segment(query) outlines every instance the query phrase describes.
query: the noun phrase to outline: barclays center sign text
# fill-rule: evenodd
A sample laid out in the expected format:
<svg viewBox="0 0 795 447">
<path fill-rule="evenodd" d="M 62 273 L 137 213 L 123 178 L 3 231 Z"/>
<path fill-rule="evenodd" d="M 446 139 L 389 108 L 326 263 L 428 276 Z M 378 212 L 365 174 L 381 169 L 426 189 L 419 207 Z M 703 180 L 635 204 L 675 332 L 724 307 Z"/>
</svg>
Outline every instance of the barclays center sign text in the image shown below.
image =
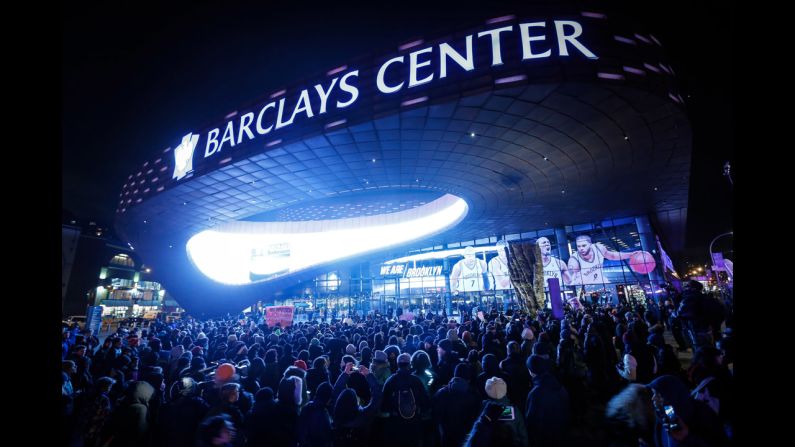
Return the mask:
<svg viewBox="0 0 795 447">
<path fill-rule="evenodd" d="M 390 58 L 367 72 L 374 78 L 367 81 L 376 88 L 370 90 L 373 95 L 393 95 L 400 92 L 406 93 L 418 87 L 443 82 L 454 71 L 461 73 L 485 70 L 503 65 L 505 61 L 504 47 L 509 44 L 519 48 L 516 54 L 523 62 L 555 57 L 565 58 L 572 57 L 598 59 L 597 55 L 582 42 L 583 27 L 579 22 L 571 20 L 547 20 L 509 25 L 473 33 L 453 41 L 443 42 Z M 208 130 L 203 134 L 188 133 L 175 150 L 175 168 L 172 178 L 181 179 L 193 170 L 194 151 L 202 154 L 202 158 L 206 159 L 304 120 L 315 119 L 332 111 L 339 112 L 360 102 L 361 69 L 346 68 L 327 80 L 288 96 L 284 91 L 272 95 L 269 102 L 225 121 L 223 125 Z"/>
</svg>

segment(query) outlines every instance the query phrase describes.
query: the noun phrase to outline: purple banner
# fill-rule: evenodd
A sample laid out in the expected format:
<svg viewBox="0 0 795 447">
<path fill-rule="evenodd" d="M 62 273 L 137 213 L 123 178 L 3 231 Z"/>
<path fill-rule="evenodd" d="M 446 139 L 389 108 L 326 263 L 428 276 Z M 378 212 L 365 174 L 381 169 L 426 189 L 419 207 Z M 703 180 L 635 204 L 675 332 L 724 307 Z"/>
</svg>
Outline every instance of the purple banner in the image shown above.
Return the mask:
<svg viewBox="0 0 795 447">
<path fill-rule="evenodd" d="M 561 296 L 560 283 L 558 278 L 548 278 L 547 280 L 550 299 L 552 310 L 552 314 L 553 318 L 559 320 L 564 317 L 564 312 L 562 298 Z"/>
</svg>

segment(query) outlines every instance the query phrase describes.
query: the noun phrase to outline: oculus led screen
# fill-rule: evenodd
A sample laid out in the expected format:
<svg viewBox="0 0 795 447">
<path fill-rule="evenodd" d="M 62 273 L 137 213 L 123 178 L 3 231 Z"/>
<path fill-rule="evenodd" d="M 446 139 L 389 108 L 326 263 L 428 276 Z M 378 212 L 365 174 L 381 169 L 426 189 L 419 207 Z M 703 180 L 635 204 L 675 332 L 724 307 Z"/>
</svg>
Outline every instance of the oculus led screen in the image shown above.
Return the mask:
<svg viewBox="0 0 795 447">
<path fill-rule="evenodd" d="M 498 242 L 497 245 L 475 247 L 471 246 L 463 248 L 429 252 L 390 260 L 380 265 L 372 272 L 375 278 L 400 278 L 400 291 L 419 288 L 433 289 L 445 285 L 445 265 L 449 264 L 450 291 L 454 294 L 466 292 L 482 292 L 514 289 L 508 269 L 508 262 L 505 242 Z"/>
<path fill-rule="evenodd" d="M 231 285 L 241 285 L 270 280 L 323 264 L 414 241 L 442 232 L 459 223 L 467 214 L 468 206 L 463 199 L 447 194 L 429 203 L 409 210 L 393 213 L 344 219 L 289 222 L 232 222 L 199 233 L 190 238 L 186 246 L 188 256 L 199 271 L 216 282 Z"/>
</svg>

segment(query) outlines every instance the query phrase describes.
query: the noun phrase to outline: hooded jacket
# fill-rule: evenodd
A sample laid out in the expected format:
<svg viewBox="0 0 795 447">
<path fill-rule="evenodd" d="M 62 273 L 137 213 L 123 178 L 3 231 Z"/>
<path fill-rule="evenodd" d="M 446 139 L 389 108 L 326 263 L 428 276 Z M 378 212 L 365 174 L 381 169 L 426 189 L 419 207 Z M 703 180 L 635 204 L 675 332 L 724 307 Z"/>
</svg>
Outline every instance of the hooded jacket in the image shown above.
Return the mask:
<svg viewBox="0 0 795 447">
<path fill-rule="evenodd" d="M 150 399 L 154 396 L 155 390 L 148 382 L 137 381 L 130 384 L 125 395 L 123 403 L 114 415 L 111 425 L 111 433 L 113 437 L 111 447 L 149 445 L 150 423 L 148 412 Z"/>
<path fill-rule="evenodd" d="M 331 385 L 327 384 L 320 388 L 315 399 L 302 409 L 298 422 L 298 435 L 299 445 L 303 447 L 331 447 L 333 442 L 333 434 L 331 422 L 331 417 L 327 408 L 327 404 L 331 397 L 332 389 Z"/>
<path fill-rule="evenodd" d="M 158 432 L 158 437 L 161 446 L 176 447 L 194 447 L 196 440 L 196 429 L 207 413 L 209 409 L 209 405 L 201 398 L 197 396 L 181 396 L 172 402 L 162 407 L 159 415 Z"/>
<path fill-rule="evenodd" d="M 253 446 L 260 445 L 267 445 L 269 438 L 268 429 L 277 409 L 272 390 L 258 392 L 257 399 L 252 408 L 245 416 L 244 421 L 244 431 L 246 435 L 248 444 Z"/>
<path fill-rule="evenodd" d="M 529 438 L 529 444 L 533 446 L 560 446 L 565 445 L 566 434 L 569 424 L 570 413 L 568 392 L 551 373 L 538 374 L 534 379 L 534 386 L 528 395 L 525 413 Z"/>
<path fill-rule="evenodd" d="M 324 367 L 319 367 L 317 368 L 313 367 L 308 370 L 306 374 L 306 384 L 309 392 L 313 394 L 317 391 L 318 386 L 322 383 L 330 383 L 329 375 L 328 370 Z"/>
<path fill-rule="evenodd" d="M 500 363 L 500 369 L 506 373 L 512 380 L 508 390 L 508 394 L 511 401 L 520 409 L 525 408 L 526 398 L 532 386 L 532 379 L 526 367 L 526 361 L 520 352 L 511 352 L 507 358 Z"/>
<path fill-rule="evenodd" d="M 438 428 L 442 447 L 457 447 L 462 445 L 470 429 L 479 415 L 481 403 L 480 399 L 468 380 L 460 377 L 454 377 L 449 384 L 441 388 L 432 398 L 432 411 L 434 426 Z"/>
<path fill-rule="evenodd" d="M 342 373 L 335 384 L 332 398 L 335 402 L 334 409 L 334 433 L 335 445 L 342 443 L 348 447 L 369 445 L 369 431 L 373 421 L 381 405 L 382 397 L 382 390 L 373 374 L 368 374 L 365 378 L 370 387 L 371 395 L 370 401 L 364 408 L 358 404 L 356 393 L 351 389 L 346 389 L 349 374 Z"/>
</svg>

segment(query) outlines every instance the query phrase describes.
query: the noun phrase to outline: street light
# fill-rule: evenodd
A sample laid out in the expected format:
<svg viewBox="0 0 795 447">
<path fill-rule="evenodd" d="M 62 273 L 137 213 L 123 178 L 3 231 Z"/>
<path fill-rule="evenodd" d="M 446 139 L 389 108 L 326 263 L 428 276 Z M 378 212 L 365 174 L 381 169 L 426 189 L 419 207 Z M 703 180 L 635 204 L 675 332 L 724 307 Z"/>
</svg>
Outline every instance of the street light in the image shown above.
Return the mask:
<svg viewBox="0 0 795 447">
<path fill-rule="evenodd" d="M 710 244 L 709 251 L 710 256 L 709 258 L 713 263 L 714 267 L 713 252 L 712 248 L 715 241 L 724 236 L 731 235 L 733 236 L 733 232 L 726 232 L 728 233 L 724 233 L 717 236 L 712 240 Z M 718 287 L 720 289 L 721 285 L 719 275 L 719 273 L 717 272 L 715 273 Z"/>
</svg>

